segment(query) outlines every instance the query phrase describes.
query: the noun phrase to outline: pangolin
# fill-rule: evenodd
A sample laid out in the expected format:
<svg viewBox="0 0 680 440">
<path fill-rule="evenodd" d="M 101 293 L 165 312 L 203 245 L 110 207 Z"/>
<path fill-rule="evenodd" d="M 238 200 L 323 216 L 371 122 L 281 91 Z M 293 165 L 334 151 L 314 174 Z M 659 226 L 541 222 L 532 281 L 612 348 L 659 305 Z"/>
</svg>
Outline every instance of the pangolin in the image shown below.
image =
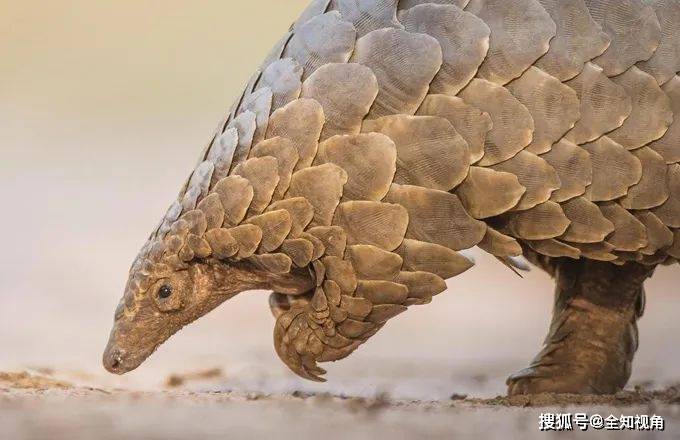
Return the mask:
<svg viewBox="0 0 680 440">
<path fill-rule="evenodd" d="M 135 369 L 172 334 L 243 290 L 270 289 L 270 306 L 275 317 L 274 340 L 276 353 L 298 376 L 323 381 L 319 363 L 343 359 L 410 306 L 426 304 L 447 288 L 445 281 L 473 267 L 473 261 L 460 252 L 477 246 L 511 268 L 521 254 L 554 276 L 557 285 L 553 320 L 544 347 L 530 366 L 508 378 L 510 394 L 543 392 L 612 393 L 626 385 L 638 342 L 636 324 L 644 305 L 643 283 L 659 264 L 674 265 L 680 256 L 680 76 L 680 0 L 314 0 L 273 48 L 218 128 L 180 193 L 134 261 L 104 356 L 105 368 L 117 374 Z"/>
</svg>

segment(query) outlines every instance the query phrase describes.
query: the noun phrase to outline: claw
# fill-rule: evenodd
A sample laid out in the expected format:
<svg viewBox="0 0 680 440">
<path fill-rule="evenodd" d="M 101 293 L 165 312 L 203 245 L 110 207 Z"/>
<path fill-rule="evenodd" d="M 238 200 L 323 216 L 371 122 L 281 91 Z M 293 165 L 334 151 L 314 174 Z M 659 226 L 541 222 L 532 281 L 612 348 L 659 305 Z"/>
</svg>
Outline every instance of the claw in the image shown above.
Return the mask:
<svg viewBox="0 0 680 440">
<path fill-rule="evenodd" d="M 306 379 L 317 382 L 324 382 L 327 380 L 322 377 L 327 371 L 317 366 L 315 355 L 308 351 L 308 341 L 313 330 L 309 327 L 304 313 L 300 313 L 300 311 L 291 311 L 279 317 L 275 326 L 274 337 L 274 341 L 276 352 L 284 363 L 296 374 Z M 292 312 L 298 314 L 287 329 L 282 323 L 287 314 Z"/>
<path fill-rule="evenodd" d="M 344 316 L 332 315 L 343 318 L 341 325 L 332 318 L 331 308 L 338 308 L 323 295 L 323 291 L 317 289 L 316 294 L 301 301 L 287 299 L 285 304 L 281 305 L 281 300 L 286 300 L 276 295 L 270 296 L 270 304 L 277 319 L 274 331 L 274 342 L 276 351 L 282 361 L 296 374 L 309 380 L 320 382 L 326 381 L 322 376 L 327 372 L 316 363 L 334 361 L 345 358 L 353 352 L 364 342 L 384 325 L 379 323 L 349 320 L 347 310 Z M 362 311 L 365 317 L 372 309 Z M 347 304 L 346 299 L 341 300 Z"/>
<path fill-rule="evenodd" d="M 300 356 L 291 346 L 288 351 L 287 362 L 284 360 L 291 370 L 301 377 L 316 382 L 326 382 L 326 378 L 320 377 L 327 372 L 316 365 L 316 361 L 312 358 L 308 356 Z"/>
</svg>

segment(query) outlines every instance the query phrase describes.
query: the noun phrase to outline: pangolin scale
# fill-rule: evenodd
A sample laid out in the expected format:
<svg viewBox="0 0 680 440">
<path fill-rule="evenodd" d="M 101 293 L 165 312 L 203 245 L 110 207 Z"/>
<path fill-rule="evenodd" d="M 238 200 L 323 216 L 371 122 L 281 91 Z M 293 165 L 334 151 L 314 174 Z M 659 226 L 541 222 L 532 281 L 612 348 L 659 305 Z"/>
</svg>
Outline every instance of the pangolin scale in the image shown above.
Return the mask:
<svg viewBox="0 0 680 440">
<path fill-rule="evenodd" d="M 277 354 L 296 374 L 318 381 L 325 372 L 316 364 L 347 357 L 391 319 L 414 305 L 426 304 L 446 289 L 446 280 L 471 268 L 474 264 L 460 252 L 477 246 L 511 266 L 513 257 L 525 254 L 534 262 L 590 260 L 641 271 L 643 280 L 656 265 L 677 263 L 680 258 L 680 75 L 680 0 L 314 0 L 266 58 L 215 133 L 193 173 L 135 261 L 105 359 L 108 368 L 119 373 L 134 368 L 173 333 L 235 293 L 193 304 L 201 275 L 214 266 L 239 266 L 259 280 L 240 288 L 269 287 L 268 279 L 288 280 L 297 288 L 275 288 L 270 301 L 276 319 L 274 338 Z M 135 347 L 123 347 L 130 326 L 166 318 L 166 324 L 143 328 L 149 341 L 138 359 L 125 361 Z M 186 297 L 150 298 L 169 282 Z M 554 337 L 532 367 L 536 368 L 561 341 Z M 188 302 L 195 308 L 181 319 Z M 591 381 L 589 391 L 602 391 Z M 189 281 L 177 274 L 190 272 Z"/>
</svg>

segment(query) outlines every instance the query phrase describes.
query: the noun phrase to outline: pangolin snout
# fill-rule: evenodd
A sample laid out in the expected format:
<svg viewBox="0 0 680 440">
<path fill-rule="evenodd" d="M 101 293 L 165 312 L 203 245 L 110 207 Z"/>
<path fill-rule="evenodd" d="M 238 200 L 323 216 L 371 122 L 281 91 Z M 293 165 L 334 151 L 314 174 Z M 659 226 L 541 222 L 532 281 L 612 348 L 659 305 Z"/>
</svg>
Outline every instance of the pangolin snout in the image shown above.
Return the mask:
<svg viewBox="0 0 680 440">
<path fill-rule="evenodd" d="M 129 368 L 125 368 L 126 363 L 125 360 L 125 353 L 117 347 L 116 347 L 111 344 L 109 344 L 105 350 L 103 357 L 103 364 L 107 371 L 116 374 L 123 374 L 131 370 Z"/>
<path fill-rule="evenodd" d="M 104 351 L 102 359 L 105 369 L 111 373 L 121 375 L 129 372 L 137 368 L 144 360 L 147 356 L 141 355 L 135 351 L 126 350 L 126 344 L 121 339 L 114 328 Z"/>
</svg>

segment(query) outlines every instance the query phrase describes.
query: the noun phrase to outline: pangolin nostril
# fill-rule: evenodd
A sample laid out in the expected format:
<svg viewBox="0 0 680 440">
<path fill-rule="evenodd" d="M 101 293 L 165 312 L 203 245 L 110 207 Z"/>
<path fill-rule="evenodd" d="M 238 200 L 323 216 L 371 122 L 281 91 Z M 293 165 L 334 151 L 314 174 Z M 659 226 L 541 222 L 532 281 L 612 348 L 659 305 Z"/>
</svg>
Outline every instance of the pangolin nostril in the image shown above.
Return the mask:
<svg viewBox="0 0 680 440">
<path fill-rule="evenodd" d="M 123 353 L 117 348 L 113 348 L 105 352 L 103 362 L 106 369 L 110 372 L 120 374 L 120 370 L 123 366 Z"/>
</svg>

